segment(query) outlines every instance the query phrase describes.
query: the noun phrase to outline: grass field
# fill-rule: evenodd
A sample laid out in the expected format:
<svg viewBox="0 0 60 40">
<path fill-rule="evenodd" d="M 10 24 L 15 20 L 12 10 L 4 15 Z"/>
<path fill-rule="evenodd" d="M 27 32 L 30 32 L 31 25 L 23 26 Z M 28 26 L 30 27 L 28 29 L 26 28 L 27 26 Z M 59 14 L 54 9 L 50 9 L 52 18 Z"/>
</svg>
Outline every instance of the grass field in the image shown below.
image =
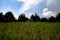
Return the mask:
<svg viewBox="0 0 60 40">
<path fill-rule="evenodd" d="M 50 22 L 52 23 L 44 22 L 12 22 L 2 23 L 1 21 L 0 26 L 0 40 L 60 40 L 60 23 L 54 23 Z"/>
</svg>

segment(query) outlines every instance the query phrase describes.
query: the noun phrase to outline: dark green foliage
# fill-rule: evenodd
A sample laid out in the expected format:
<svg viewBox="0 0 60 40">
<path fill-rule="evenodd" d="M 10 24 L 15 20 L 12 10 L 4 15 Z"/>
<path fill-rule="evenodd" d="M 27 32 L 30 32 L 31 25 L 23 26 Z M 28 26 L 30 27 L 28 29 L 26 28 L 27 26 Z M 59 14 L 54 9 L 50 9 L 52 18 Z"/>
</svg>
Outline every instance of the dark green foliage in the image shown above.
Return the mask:
<svg viewBox="0 0 60 40">
<path fill-rule="evenodd" d="M 35 19 L 36 21 L 40 21 L 40 17 L 35 13 Z"/>
<path fill-rule="evenodd" d="M 35 16 L 33 15 L 32 14 L 30 20 L 35 22 Z"/>
<path fill-rule="evenodd" d="M 56 17 L 56 22 L 60 22 L 60 13 L 58 13 Z"/>
<path fill-rule="evenodd" d="M 7 12 L 4 16 L 4 22 L 14 22 L 15 20 L 14 16 L 13 16 L 12 12 Z"/>
<path fill-rule="evenodd" d="M 48 21 L 51 22 L 55 22 L 55 17 L 51 16 L 52 17 L 49 17 Z"/>
<path fill-rule="evenodd" d="M 32 15 L 30 19 L 30 20 L 35 22 L 40 21 L 40 17 L 35 13 L 35 15 Z"/>
<path fill-rule="evenodd" d="M 28 20 L 28 18 L 24 16 L 26 15 L 24 14 L 22 14 L 18 17 L 18 21 L 23 22 L 29 21 Z"/>
<path fill-rule="evenodd" d="M 41 18 L 41 22 L 48 22 L 48 19 L 46 18 Z"/>
<path fill-rule="evenodd" d="M 0 22 L 3 22 L 3 18 L 4 16 L 1 11 L 0 16 Z"/>
<path fill-rule="evenodd" d="M 54 17 L 52 16 L 47 19 L 48 18 L 40 18 L 37 14 L 36 12 L 35 15 L 31 15 L 30 19 L 29 19 L 24 15 L 26 14 L 21 14 L 18 18 L 18 20 L 16 20 L 13 14 L 11 13 L 13 12 L 7 12 L 4 16 L 1 12 L 0 15 L 0 22 L 28 22 L 28 21 L 32 22 L 30 21 L 35 22 L 60 22 L 60 13 L 58 13 L 56 17 Z"/>
</svg>

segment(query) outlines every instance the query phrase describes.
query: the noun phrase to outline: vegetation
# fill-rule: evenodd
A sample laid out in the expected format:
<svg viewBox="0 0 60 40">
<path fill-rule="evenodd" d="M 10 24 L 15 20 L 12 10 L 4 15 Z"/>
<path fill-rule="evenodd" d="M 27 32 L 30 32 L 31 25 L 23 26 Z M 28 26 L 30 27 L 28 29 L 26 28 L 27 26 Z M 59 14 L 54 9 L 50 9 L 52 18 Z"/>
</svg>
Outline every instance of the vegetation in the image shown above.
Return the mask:
<svg viewBox="0 0 60 40">
<path fill-rule="evenodd" d="M 18 21 L 23 22 L 29 21 L 28 20 L 28 18 L 24 16 L 26 15 L 24 14 L 22 14 L 18 17 Z"/>
<path fill-rule="evenodd" d="M 7 22 L 14 22 L 15 20 L 14 16 L 13 16 L 12 12 L 7 12 L 4 16 L 4 21 Z"/>
<path fill-rule="evenodd" d="M 40 17 L 35 13 L 35 15 L 31 15 L 30 21 L 31 20 L 33 22 L 35 22 L 40 21 Z"/>
<path fill-rule="evenodd" d="M 1 12 L 0 15 L 0 40 L 60 40 L 60 13 L 58 13 L 56 17 L 54 17 L 52 16 L 47 19 L 48 18 L 40 18 L 35 12 L 35 15 L 31 15 L 30 19 L 29 19 L 24 15 L 26 14 L 21 14 L 18 18 L 18 20 L 16 20 L 13 14 L 11 13 L 13 12 L 7 12 L 4 16 Z"/>
<path fill-rule="evenodd" d="M 0 23 L 0 40 L 60 40 L 60 23 L 54 23 L 50 22 L 52 23 L 46 22 L 7 22 L 5 23 Z"/>
<path fill-rule="evenodd" d="M 44 22 L 60 22 L 60 13 L 58 13 L 56 17 L 54 17 L 52 16 L 47 19 L 48 18 L 40 18 L 37 14 L 36 12 L 35 15 L 31 15 L 30 19 L 29 19 L 24 15 L 26 14 L 21 14 L 18 18 L 18 20 L 16 20 L 13 14 L 11 13 L 13 12 L 7 12 L 4 16 L 1 12 L 0 15 L 0 22 L 17 22 L 15 21 L 24 22 L 30 21 L 33 22 L 39 22 L 37 21 Z"/>
</svg>

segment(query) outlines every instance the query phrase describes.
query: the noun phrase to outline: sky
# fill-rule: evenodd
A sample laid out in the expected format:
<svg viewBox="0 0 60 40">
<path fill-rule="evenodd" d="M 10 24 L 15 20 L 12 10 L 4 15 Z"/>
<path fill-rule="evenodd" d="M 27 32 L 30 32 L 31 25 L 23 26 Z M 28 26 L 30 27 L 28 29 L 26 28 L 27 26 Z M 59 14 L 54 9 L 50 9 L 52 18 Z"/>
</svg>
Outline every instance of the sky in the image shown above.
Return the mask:
<svg viewBox="0 0 60 40">
<path fill-rule="evenodd" d="M 30 18 L 31 15 L 36 13 L 41 17 L 49 17 L 53 16 L 56 17 L 56 15 L 59 11 L 60 13 L 60 0 L 0 0 L 0 12 L 4 12 L 2 13 L 4 14 L 9 11 L 10 11 L 15 15 L 13 16 L 17 19 L 20 14 L 23 13 L 27 16 L 26 17 Z"/>
</svg>

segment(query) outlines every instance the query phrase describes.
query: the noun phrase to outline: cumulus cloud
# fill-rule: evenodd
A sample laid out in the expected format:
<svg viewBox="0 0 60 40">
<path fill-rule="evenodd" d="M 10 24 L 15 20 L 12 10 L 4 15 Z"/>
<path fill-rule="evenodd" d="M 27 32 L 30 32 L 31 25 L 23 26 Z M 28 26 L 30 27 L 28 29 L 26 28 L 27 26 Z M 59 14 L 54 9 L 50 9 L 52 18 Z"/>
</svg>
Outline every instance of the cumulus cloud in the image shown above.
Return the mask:
<svg viewBox="0 0 60 40">
<path fill-rule="evenodd" d="M 33 7 L 43 1 L 41 0 L 16 0 L 18 1 L 22 1 L 23 2 L 23 6 L 19 9 L 20 13 L 24 13 L 22 12 L 26 13 L 24 12 L 26 11 L 32 7 Z"/>
<path fill-rule="evenodd" d="M 42 15 L 45 17 L 50 17 L 52 16 L 56 17 L 56 12 L 51 11 L 50 12 L 48 8 L 44 8 L 43 11 Z"/>
</svg>

